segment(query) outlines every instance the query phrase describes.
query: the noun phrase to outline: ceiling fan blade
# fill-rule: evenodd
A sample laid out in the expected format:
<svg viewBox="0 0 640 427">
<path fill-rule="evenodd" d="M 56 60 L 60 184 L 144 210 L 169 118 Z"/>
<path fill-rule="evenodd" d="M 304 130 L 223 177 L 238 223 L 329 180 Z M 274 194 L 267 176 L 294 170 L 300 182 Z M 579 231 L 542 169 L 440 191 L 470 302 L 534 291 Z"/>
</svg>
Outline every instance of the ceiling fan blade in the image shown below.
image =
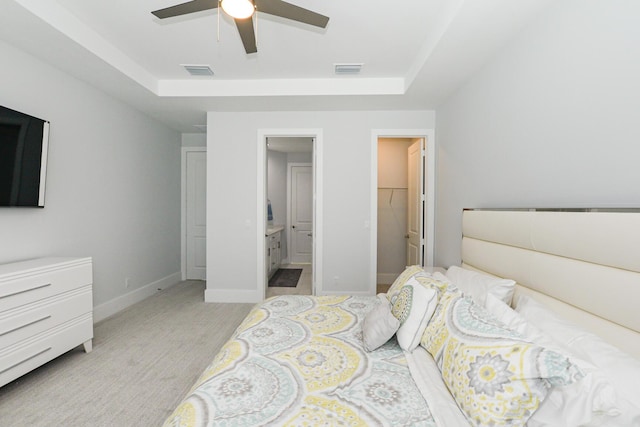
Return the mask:
<svg viewBox="0 0 640 427">
<path fill-rule="evenodd" d="M 161 19 L 178 16 L 201 11 L 217 8 L 218 6 L 218 0 L 192 0 L 184 3 L 169 7 L 151 12 L 152 14 Z"/>
<path fill-rule="evenodd" d="M 323 28 L 325 28 L 330 18 L 312 11 L 286 2 L 281 0 L 255 0 L 257 11 L 285 18 Z"/>
<path fill-rule="evenodd" d="M 257 52 L 257 48 L 255 35 L 252 17 L 245 19 L 234 19 L 246 52 L 248 54 Z"/>
</svg>

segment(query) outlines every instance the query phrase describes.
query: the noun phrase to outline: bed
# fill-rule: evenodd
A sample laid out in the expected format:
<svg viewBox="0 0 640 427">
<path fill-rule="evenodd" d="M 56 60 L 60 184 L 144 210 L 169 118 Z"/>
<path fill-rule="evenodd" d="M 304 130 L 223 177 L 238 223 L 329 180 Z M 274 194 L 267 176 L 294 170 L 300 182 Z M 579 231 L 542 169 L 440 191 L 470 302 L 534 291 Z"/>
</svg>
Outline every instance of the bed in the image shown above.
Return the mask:
<svg viewBox="0 0 640 427">
<path fill-rule="evenodd" d="M 640 294 L 640 258 L 637 249 L 640 238 L 640 212 L 501 210 L 464 210 L 461 264 L 441 273 L 430 273 L 411 265 L 398 277 L 385 296 L 282 296 L 269 299 L 254 308 L 166 421 L 165 426 L 351 425 L 416 426 L 523 425 L 534 426 L 640 426 L 640 334 L 640 316 L 637 311 Z"/>
</svg>

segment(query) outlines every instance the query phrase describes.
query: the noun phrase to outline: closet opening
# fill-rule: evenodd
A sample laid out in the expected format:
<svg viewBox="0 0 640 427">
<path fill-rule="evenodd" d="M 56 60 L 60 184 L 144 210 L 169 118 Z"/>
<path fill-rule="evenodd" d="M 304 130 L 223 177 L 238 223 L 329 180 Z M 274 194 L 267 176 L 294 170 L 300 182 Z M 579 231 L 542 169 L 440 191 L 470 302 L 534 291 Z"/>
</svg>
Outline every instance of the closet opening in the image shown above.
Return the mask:
<svg viewBox="0 0 640 427">
<path fill-rule="evenodd" d="M 433 130 L 425 130 L 420 132 L 410 131 L 373 131 L 372 170 L 371 215 L 372 233 L 371 267 L 372 293 L 385 292 L 407 265 L 433 266 L 434 224 L 434 194 Z"/>
<path fill-rule="evenodd" d="M 379 288 L 388 288 L 407 265 L 424 264 L 423 207 L 424 200 L 422 168 L 423 138 L 378 138 L 378 219 L 377 223 L 378 231 L 377 242 L 378 250 L 376 283 Z"/>
</svg>

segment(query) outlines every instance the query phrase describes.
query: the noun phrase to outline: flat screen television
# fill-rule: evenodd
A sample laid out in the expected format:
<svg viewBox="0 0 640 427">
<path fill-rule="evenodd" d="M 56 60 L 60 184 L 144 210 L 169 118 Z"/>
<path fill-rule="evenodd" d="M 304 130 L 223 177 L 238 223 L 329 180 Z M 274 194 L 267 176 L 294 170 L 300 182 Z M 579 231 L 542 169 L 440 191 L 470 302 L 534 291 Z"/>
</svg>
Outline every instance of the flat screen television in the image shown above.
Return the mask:
<svg viewBox="0 0 640 427">
<path fill-rule="evenodd" d="M 0 206 L 33 207 L 44 207 L 45 195 L 45 184 L 49 131 L 49 122 L 5 107 L 0 106 Z"/>
</svg>

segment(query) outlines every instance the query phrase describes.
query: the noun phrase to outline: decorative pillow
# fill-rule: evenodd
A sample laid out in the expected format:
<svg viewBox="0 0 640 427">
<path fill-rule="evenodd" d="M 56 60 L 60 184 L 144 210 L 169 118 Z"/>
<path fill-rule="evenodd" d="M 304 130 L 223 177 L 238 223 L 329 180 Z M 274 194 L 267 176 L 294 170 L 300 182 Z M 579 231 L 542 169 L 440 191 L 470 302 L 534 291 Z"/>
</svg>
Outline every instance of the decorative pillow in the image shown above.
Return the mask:
<svg viewBox="0 0 640 427">
<path fill-rule="evenodd" d="M 569 385 L 554 387 L 541 405 L 539 409 L 528 422 L 529 427 L 558 425 L 569 426 L 597 426 L 620 414 L 614 387 L 599 369 L 588 362 L 576 357 L 539 330 L 518 313 L 494 296 L 489 294 L 486 301 L 486 308 L 509 328 L 517 331 L 525 336 L 527 340 L 566 355 L 585 373 L 585 377 Z"/>
<path fill-rule="evenodd" d="M 393 315 L 400 321 L 400 326 L 396 334 L 399 345 L 403 350 L 412 351 L 417 347 L 428 322 L 436 309 L 438 292 L 435 288 L 430 286 L 428 281 L 419 282 L 416 277 L 411 277 L 393 297 L 391 302 Z"/>
<path fill-rule="evenodd" d="M 449 290 L 442 296 L 436 310 L 423 335 L 421 343 L 434 357 L 444 380 L 460 408 L 472 425 L 481 426 L 491 425 L 496 426 L 523 426 L 539 407 L 552 386 L 569 384 L 583 377 L 582 371 L 566 357 L 556 352 L 529 342 L 519 333 L 509 329 L 485 309 L 457 290 Z"/>
<path fill-rule="evenodd" d="M 422 267 L 418 265 L 414 265 L 412 266 L 407 266 L 403 272 L 399 275 L 390 287 L 387 293 L 387 298 L 391 301 L 400 290 L 404 286 L 408 280 L 418 274 L 428 276 Z"/>
<path fill-rule="evenodd" d="M 425 287 L 433 289 L 438 293 L 438 296 L 442 295 L 451 285 L 444 275 L 438 272 L 437 272 L 432 276 L 419 274 L 414 275 L 413 278 Z M 436 276 L 440 274 L 440 277 Z"/>
<path fill-rule="evenodd" d="M 492 294 L 510 306 L 515 286 L 515 281 L 508 279 L 503 279 L 491 276 L 456 266 L 450 266 L 446 273 L 446 277 L 459 289 L 466 295 L 470 296 L 476 303 L 485 306 L 486 294 Z"/>
<path fill-rule="evenodd" d="M 367 314 L 364 319 L 362 325 L 364 347 L 368 352 L 373 351 L 387 342 L 396 332 L 400 326 L 400 322 L 391 312 L 391 306 L 388 300 L 384 294 L 379 294 L 378 298 L 381 302 Z"/>
</svg>

